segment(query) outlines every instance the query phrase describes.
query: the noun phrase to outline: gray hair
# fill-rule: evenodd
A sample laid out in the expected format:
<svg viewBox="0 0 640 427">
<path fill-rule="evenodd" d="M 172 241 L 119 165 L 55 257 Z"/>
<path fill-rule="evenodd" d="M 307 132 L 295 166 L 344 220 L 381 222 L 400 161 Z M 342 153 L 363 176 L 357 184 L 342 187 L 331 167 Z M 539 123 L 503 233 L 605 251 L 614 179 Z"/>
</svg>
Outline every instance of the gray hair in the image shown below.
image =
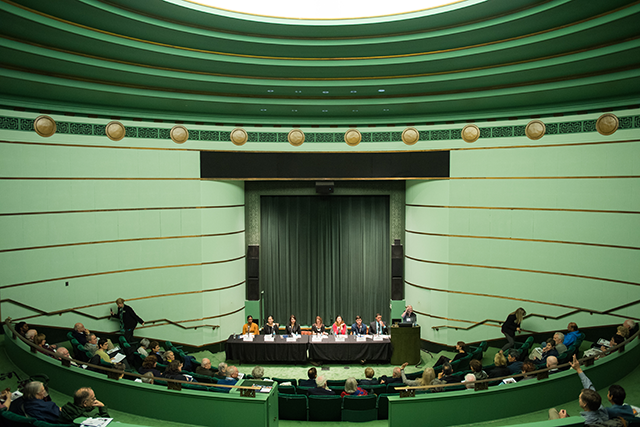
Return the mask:
<svg viewBox="0 0 640 427">
<path fill-rule="evenodd" d="M 210 364 L 210 359 L 206 358 L 203 358 L 201 362 L 201 367 L 205 367 L 205 365 Z"/>
<path fill-rule="evenodd" d="M 346 379 L 345 384 L 344 391 L 349 394 L 352 394 L 356 392 L 358 386 L 355 377 L 350 377 Z"/>
<path fill-rule="evenodd" d="M 252 370 L 252 374 L 251 375 L 256 379 L 262 379 L 264 375 L 264 368 L 260 366 L 257 366 Z"/>
<path fill-rule="evenodd" d="M 623 324 L 623 326 L 628 328 L 629 331 L 633 329 L 635 327 L 636 323 L 635 321 L 631 319 L 627 319 Z"/>
<path fill-rule="evenodd" d="M 140 341 L 140 345 L 146 348 L 150 345 L 150 341 L 146 338 L 144 338 Z"/>
<path fill-rule="evenodd" d="M 320 388 L 326 388 L 326 378 L 323 376 L 318 376 L 316 379 L 316 386 Z"/>
<path fill-rule="evenodd" d="M 154 376 L 152 372 L 148 372 L 143 375 L 142 376 L 141 380 L 143 383 L 152 384 L 153 384 L 153 378 Z"/>
<path fill-rule="evenodd" d="M 25 334 L 25 338 L 29 340 L 33 341 L 34 337 L 37 335 L 37 331 L 34 329 L 29 329 Z"/>
<path fill-rule="evenodd" d="M 23 392 L 24 398 L 25 400 L 29 400 L 36 399 L 36 395 L 40 392 L 40 390 L 43 385 L 43 383 L 38 381 L 34 381 L 30 382 L 24 387 Z"/>
<path fill-rule="evenodd" d="M 218 370 L 223 373 L 225 373 L 227 368 L 227 364 L 223 362 L 220 362 L 218 366 Z"/>
<path fill-rule="evenodd" d="M 238 373 L 238 369 L 234 366 L 231 366 L 226 369 L 226 375 L 229 377 L 233 377 L 233 375 Z"/>
<path fill-rule="evenodd" d="M 561 340 L 564 340 L 564 334 L 561 332 L 557 332 L 553 335 L 556 336 L 556 335 L 560 337 Z"/>
</svg>

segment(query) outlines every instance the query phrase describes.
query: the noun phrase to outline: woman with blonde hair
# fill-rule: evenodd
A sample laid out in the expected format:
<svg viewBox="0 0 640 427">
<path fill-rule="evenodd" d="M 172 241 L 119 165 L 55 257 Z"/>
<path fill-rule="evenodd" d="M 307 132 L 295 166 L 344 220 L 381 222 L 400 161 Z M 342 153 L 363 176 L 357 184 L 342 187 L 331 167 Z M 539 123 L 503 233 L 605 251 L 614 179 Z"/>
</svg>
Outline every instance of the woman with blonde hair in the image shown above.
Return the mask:
<svg viewBox="0 0 640 427">
<path fill-rule="evenodd" d="M 503 324 L 501 330 L 505 336 L 507 340 L 507 344 L 502 347 L 503 352 L 507 350 L 515 345 L 515 335 L 516 331 L 521 333 L 521 326 L 523 319 L 527 312 L 521 307 L 515 311 L 509 314 L 509 315 Z"/>
<path fill-rule="evenodd" d="M 408 380 L 404 372 L 404 368 L 409 364 L 406 361 L 401 367 L 401 374 L 402 382 L 408 386 L 423 386 L 432 385 L 432 383 L 436 378 L 435 372 L 433 368 L 427 368 L 423 371 L 422 376 L 414 380 Z"/>
</svg>

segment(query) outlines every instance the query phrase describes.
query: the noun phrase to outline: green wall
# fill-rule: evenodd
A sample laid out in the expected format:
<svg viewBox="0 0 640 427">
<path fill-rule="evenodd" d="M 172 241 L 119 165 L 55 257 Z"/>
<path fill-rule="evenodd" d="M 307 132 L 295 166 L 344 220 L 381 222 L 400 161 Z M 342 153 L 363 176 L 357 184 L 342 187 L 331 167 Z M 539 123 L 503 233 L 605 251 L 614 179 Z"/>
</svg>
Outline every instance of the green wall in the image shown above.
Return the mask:
<svg viewBox="0 0 640 427">
<path fill-rule="evenodd" d="M 639 131 L 629 129 L 607 137 L 596 133 L 572 135 L 548 135 L 536 142 L 523 138 L 504 138 L 488 146 L 480 139 L 477 149 L 451 151 L 451 180 L 407 181 L 406 203 L 406 299 L 419 313 L 423 339 L 451 345 L 458 340 L 469 342 L 502 337 L 497 323 L 521 305 L 529 315 L 523 324 L 524 329 L 537 332 L 565 330 L 568 322 L 573 320 L 583 327 L 607 324 L 620 324 L 627 317 L 638 318 L 638 305 L 623 306 L 640 298 L 640 222 Z M 468 330 L 436 327 L 444 325 L 467 328 L 487 319 L 494 320 Z"/>
<path fill-rule="evenodd" d="M 33 132 L 33 121 L 40 112 L 0 109 L 0 283 L 1 315 L 66 328 L 81 320 L 90 330 L 115 331 L 116 323 L 103 318 L 117 297 L 125 298 L 149 324 L 136 334 L 198 345 L 223 341 L 245 322 L 245 244 L 258 241 L 257 212 L 250 208 L 262 191 L 291 193 L 294 183 L 275 190 L 257 185 L 247 192 L 246 213 L 244 182 L 199 180 L 199 152 L 203 150 L 242 151 L 375 152 L 450 150 L 451 179 L 408 180 L 405 194 L 391 186 L 384 189 L 397 201 L 405 198 L 404 213 L 392 212 L 392 230 L 404 229 L 406 300 L 419 314 L 423 339 L 448 344 L 461 340 L 469 342 L 501 337 L 497 323 L 520 305 L 530 313 L 523 327 L 535 332 L 564 329 L 570 319 L 582 326 L 620 323 L 624 317 L 637 317 L 637 306 L 616 308 L 640 299 L 638 250 L 640 246 L 640 184 L 637 161 L 640 150 L 640 109 L 619 110 L 620 130 L 606 137 L 594 130 L 599 113 L 541 118 L 548 132 L 541 140 L 531 141 L 523 132 L 530 118 L 478 123 L 481 139 L 470 145 L 459 137 L 464 123 L 417 125 L 421 141 L 411 146 L 401 143 L 401 128 L 362 129 L 363 143 L 349 148 L 339 136 L 350 128 L 300 128 L 314 138 L 295 148 L 282 138 L 289 128 L 246 127 L 250 141 L 239 148 L 226 139 L 233 127 L 185 123 L 191 137 L 184 145 L 172 142 L 168 134 L 174 123 L 121 120 L 128 133 L 120 142 L 107 139 L 103 127 L 114 118 L 48 113 L 58 124 L 58 132 L 46 139 Z M 467 327 L 488 319 L 489 323 L 466 330 L 433 327 L 444 325 Z M 185 330 L 162 319 L 185 326 L 216 325 Z M 74 309 L 59 316 L 42 314 Z M 356 188 L 359 182 L 344 184 Z"/>
</svg>

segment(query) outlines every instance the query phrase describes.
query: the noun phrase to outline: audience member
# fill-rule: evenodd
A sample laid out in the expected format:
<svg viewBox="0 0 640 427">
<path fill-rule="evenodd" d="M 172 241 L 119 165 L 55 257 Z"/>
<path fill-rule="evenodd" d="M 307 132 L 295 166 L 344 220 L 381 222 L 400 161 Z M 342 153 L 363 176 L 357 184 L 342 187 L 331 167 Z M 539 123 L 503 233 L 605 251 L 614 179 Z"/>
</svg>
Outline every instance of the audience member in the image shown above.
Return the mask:
<svg viewBox="0 0 640 427">
<path fill-rule="evenodd" d="M 183 381 L 191 381 L 192 379 L 191 377 L 186 375 L 182 373 L 183 363 L 176 360 L 172 360 L 168 365 L 163 375 L 164 378 Z"/>
<path fill-rule="evenodd" d="M 355 378 L 356 377 L 349 377 L 345 382 L 344 390 L 341 394 L 341 398 L 347 395 L 358 396 L 366 396 L 369 394 L 365 390 L 359 387 Z"/>
<path fill-rule="evenodd" d="M 507 340 L 507 342 L 502 348 L 503 352 L 509 349 L 515 345 L 515 337 L 516 331 L 521 333 L 521 327 L 526 311 L 521 307 L 515 311 L 509 314 L 507 318 L 503 324 L 502 323 L 501 331 Z"/>
<path fill-rule="evenodd" d="M 489 378 L 498 378 L 513 375 L 507 366 L 507 360 L 502 352 L 498 352 L 494 358 L 494 363 L 495 367 L 489 373 Z"/>
<path fill-rule="evenodd" d="M 70 353 L 69 352 L 67 348 L 63 347 L 59 347 L 59 348 L 55 350 L 55 353 L 60 356 L 57 358 L 64 358 L 71 359 Z M 72 360 L 68 361 L 70 362 L 71 366 L 78 367 L 77 363 Z"/>
<path fill-rule="evenodd" d="M 94 356 L 98 349 L 98 339 L 96 335 L 94 334 L 89 334 L 89 335 L 84 345 L 84 348 Z"/>
<path fill-rule="evenodd" d="M 138 353 L 145 357 L 146 357 L 150 354 L 147 351 L 148 347 L 149 349 L 150 342 L 147 338 L 143 338 L 140 342 L 140 346 L 137 350 Z"/>
<path fill-rule="evenodd" d="M 558 358 L 559 354 L 555 347 L 556 343 L 553 338 L 549 338 L 546 343 L 546 345 L 542 351 L 539 357 L 534 360 L 534 362 L 539 364 L 546 363 L 546 361 L 549 356 L 554 356 Z"/>
<path fill-rule="evenodd" d="M 583 372 L 575 354 L 574 354 L 571 366 L 578 374 L 584 388 L 579 396 L 579 405 L 584 411 L 579 414 L 585 419 L 585 425 L 601 424 L 610 419 L 608 413 L 602 405 L 600 396 L 589 379 Z M 565 418 L 569 416 L 565 409 L 559 410 L 553 408 L 549 410 L 549 419 Z"/>
<path fill-rule="evenodd" d="M 605 408 L 610 418 L 621 417 L 627 421 L 635 421 L 639 420 L 635 416 L 633 408 L 629 405 L 624 403 L 626 396 L 624 388 L 618 385 L 612 385 L 609 389 L 607 397 L 612 406 L 609 408 Z"/>
<path fill-rule="evenodd" d="M 140 323 L 144 327 L 144 322 L 135 312 L 131 307 L 125 304 L 125 300 L 119 297 L 116 302 L 118 308 L 117 313 L 114 313 L 112 309 L 110 309 L 111 317 L 119 320 L 120 324 L 120 330 L 127 342 L 131 343 L 133 340 L 133 335 L 135 327 Z"/>
<path fill-rule="evenodd" d="M 220 385 L 235 385 L 238 381 L 238 369 L 234 366 L 229 366 L 226 370 L 226 374 L 227 376 L 223 379 L 219 380 L 217 384 Z M 226 387 L 224 391 L 228 393 L 231 389 Z"/>
<path fill-rule="evenodd" d="M 577 339 L 580 335 L 577 324 L 574 322 L 570 322 L 568 325 L 568 330 L 569 332 L 565 335 L 563 343 L 567 348 L 576 342 Z"/>
<path fill-rule="evenodd" d="M 227 364 L 223 362 L 220 362 L 218 366 L 218 371 L 215 376 L 215 377 L 219 379 L 223 379 L 226 378 L 227 375 L 226 374 Z"/>
<path fill-rule="evenodd" d="M 564 338 L 564 334 L 560 332 L 556 332 L 553 337 L 553 338 L 555 342 L 556 343 L 555 348 L 559 355 L 563 354 L 567 351 L 567 347 L 563 344 Z"/>
<path fill-rule="evenodd" d="M 35 337 L 37 334 L 37 330 L 33 329 L 29 329 L 25 334 L 25 338 L 28 340 L 33 342 Z"/>
<path fill-rule="evenodd" d="M 174 353 L 170 349 L 163 354 L 163 360 L 164 364 L 168 364 L 176 360 Z"/>
<path fill-rule="evenodd" d="M 158 362 L 163 361 L 162 352 L 161 354 L 159 342 L 155 341 L 152 341 L 149 346 L 150 351 L 149 355 L 154 355 L 156 358 Z"/>
<path fill-rule="evenodd" d="M 12 394 L 10 390 L 11 389 L 5 389 L 0 392 L 0 411 L 3 410 L 9 409 L 11 405 L 12 401 Z"/>
<path fill-rule="evenodd" d="M 534 379 L 537 377 L 532 375 L 527 375 L 531 372 L 536 371 L 536 366 L 533 361 L 529 360 L 526 360 L 522 365 L 522 373 L 526 375 L 525 376 L 520 380 L 525 380 Z"/>
<path fill-rule="evenodd" d="M 42 349 L 48 350 L 50 351 L 54 351 L 56 347 L 55 345 L 50 345 L 46 342 L 46 338 L 45 334 L 41 333 L 34 338 L 34 344 L 38 347 L 38 351 L 48 356 L 50 356 L 49 354 L 43 351 L 40 350 Z"/>
<path fill-rule="evenodd" d="M 407 362 L 400 367 L 401 378 L 401 382 L 409 386 L 426 386 L 434 384 L 439 384 L 436 381 L 436 377 L 435 372 L 433 368 L 426 368 L 423 372 L 421 376 L 415 380 L 411 380 L 407 378 L 404 372 L 404 368 L 409 364 Z"/>
<path fill-rule="evenodd" d="M 311 367 L 308 371 L 308 379 L 302 379 L 298 381 L 298 385 L 304 387 L 316 387 L 317 370 L 315 367 Z"/>
<path fill-rule="evenodd" d="M 628 330 L 630 335 L 633 335 L 636 331 L 637 322 L 636 322 L 633 320 L 629 319 L 625 320 L 625 321 L 622 326 L 626 327 Z"/>
<path fill-rule="evenodd" d="M 448 384 L 457 383 L 462 381 L 462 377 L 458 375 L 453 375 L 453 369 L 450 363 L 444 363 L 442 371 L 438 375 L 438 377 L 434 380 L 433 384 Z"/>
<path fill-rule="evenodd" d="M 470 368 L 476 380 L 483 380 L 488 378 L 489 377 L 487 373 L 482 369 L 482 364 L 479 360 L 473 359 L 470 363 Z"/>
<path fill-rule="evenodd" d="M 260 366 L 257 366 L 253 368 L 251 375 L 254 379 L 258 379 L 259 380 L 263 379 L 264 375 L 264 368 Z"/>
<path fill-rule="evenodd" d="M 380 383 L 383 384 L 396 383 L 400 383 L 402 382 L 401 373 L 401 368 L 399 367 L 395 367 L 392 372 L 392 377 L 388 377 L 384 375 L 380 377 Z"/>
<path fill-rule="evenodd" d="M 521 373 L 522 369 L 523 362 L 518 360 L 520 353 L 517 349 L 510 349 L 507 358 L 508 363 L 507 366 L 509 370 L 511 375 L 513 375 Z"/>
<path fill-rule="evenodd" d="M 323 376 L 318 376 L 316 379 L 316 387 L 309 389 L 308 392 L 309 395 L 335 395 L 335 392 L 333 390 L 329 389 L 326 383 L 326 378 Z"/>
<path fill-rule="evenodd" d="M 57 423 L 60 415 L 60 409 L 53 401 L 44 401 L 48 394 L 42 382 L 36 381 L 32 381 L 23 387 L 23 396 L 11 403 L 9 410 L 20 415 L 51 423 Z"/>
<path fill-rule="evenodd" d="M 367 367 L 364 372 L 365 374 L 365 379 L 359 381 L 360 386 L 361 385 L 375 385 L 380 384 L 378 380 L 374 378 L 375 372 L 373 368 L 369 367 Z"/>
<path fill-rule="evenodd" d="M 549 374 L 555 373 L 559 371 L 557 367 L 558 367 L 558 361 L 557 357 L 553 356 L 549 356 L 546 361 L 546 367 L 549 368 Z"/>
<path fill-rule="evenodd" d="M 465 375 L 464 379 L 465 387 L 467 390 L 471 390 L 475 388 L 475 381 L 477 380 L 475 375 L 471 373 Z"/>
<path fill-rule="evenodd" d="M 242 331 L 242 335 L 252 334 L 255 335 L 260 335 L 259 328 L 257 324 L 253 322 L 253 318 L 250 314 L 248 317 L 247 315 L 247 323 L 243 325 Z"/>
<path fill-rule="evenodd" d="M 95 351 L 95 356 L 99 356 L 100 359 L 107 363 L 111 363 L 112 359 L 110 357 L 107 353 L 108 345 L 107 341 L 103 339 L 98 340 L 98 348 L 96 352 Z"/>
<path fill-rule="evenodd" d="M 73 424 L 74 419 L 81 417 L 96 417 L 109 418 L 107 407 L 100 401 L 96 399 L 95 392 L 90 388 L 87 387 L 78 389 L 73 396 L 74 400 L 64 405 L 60 410 L 58 421 L 65 424 Z"/>
<path fill-rule="evenodd" d="M 124 377 L 125 367 L 124 363 L 115 363 L 112 369 L 113 369 L 119 372 L 114 372 L 108 371 L 107 373 L 107 377 L 111 379 L 118 380 L 119 380 Z"/>
<path fill-rule="evenodd" d="M 26 322 L 22 321 L 15 325 L 15 329 L 18 334 L 24 337 L 26 333 L 29 329 L 29 325 Z"/>
<path fill-rule="evenodd" d="M 206 376 L 212 377 L 216 374 L 215 373 L 211 368 L 211 363 L 210 359 L 206 358 L 203 358 L 200 365 L 196 369 L 196 374 Z"/>
<path fill-rule="evenodd" d="M 143 360 L 142 365 L 138 370 L 139 373 L 144 375 L 149 372 L 153 374 L 154 377 L 162 377 L 162 373 L 156 369 L 157 365 L 157 358 L 153 355 L 149 355 Z"/>
<path fill-rule="evenodd" d="M 143 383 L 150 384 L 154 384 L 154 376 L 152 372 L 148 372 L 144 374 L 143 374 L 141 378 L 141 380 Z"/>
<path fill-rule="evenodd" d="M 76 339 L 81 345 L 85 345 L 89 336 L 90 332 L 82 323 L 76 323 L 72 332 L 72 337 Z"/>
<path fill-rule="evenodd" d="M 452 359 L 447 356 L 441 356 L 433 366 L 438 366 L 442 365 L 447 362 L 449 363 L 467 356 L 465 348 L 465 343 L 462 341 L 458 341 L 455 347 L 456 354 Z"/>
</svg>

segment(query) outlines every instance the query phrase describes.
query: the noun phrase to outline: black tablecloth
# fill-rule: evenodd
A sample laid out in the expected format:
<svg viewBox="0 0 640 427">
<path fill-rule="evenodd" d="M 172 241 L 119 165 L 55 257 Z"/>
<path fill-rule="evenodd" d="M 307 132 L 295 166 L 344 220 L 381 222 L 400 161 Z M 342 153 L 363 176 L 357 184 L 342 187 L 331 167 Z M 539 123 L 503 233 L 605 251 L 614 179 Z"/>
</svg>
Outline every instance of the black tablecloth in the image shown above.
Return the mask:
<svg viewBox="0 0 640 427">
<path fill-rule="evenodd" d="M 227 360 L 237 360 L 248 363 L 282 362 L 295 363 L 307 363 L 307 354 L 308 336 L 303 335 L 294 342 L 286 342 L 282 335 L 276 335 L 274 342 L 265 342 L 262 335 L 254 337 L 253 342 L 246 342 L 239 338 L 235 338 L 232 334 L 227 341 L 225 346 L 226 356 Z"/>
<path fill-rule="evenodd" d="M 370 361 L 389 362 L 392 355 L 392 346 L 390 341 L 387 337 L 381 341 L 375 341 L 368 339 L 364 342 L 357 342 L 355 336 L 349 335 L 344 342 L 336 342 L 334 336 L 329 336 L 320 343 L 309 340 L 309 357 L 311 360 L 349 362 L 364 360 Z"/>
</svg>

